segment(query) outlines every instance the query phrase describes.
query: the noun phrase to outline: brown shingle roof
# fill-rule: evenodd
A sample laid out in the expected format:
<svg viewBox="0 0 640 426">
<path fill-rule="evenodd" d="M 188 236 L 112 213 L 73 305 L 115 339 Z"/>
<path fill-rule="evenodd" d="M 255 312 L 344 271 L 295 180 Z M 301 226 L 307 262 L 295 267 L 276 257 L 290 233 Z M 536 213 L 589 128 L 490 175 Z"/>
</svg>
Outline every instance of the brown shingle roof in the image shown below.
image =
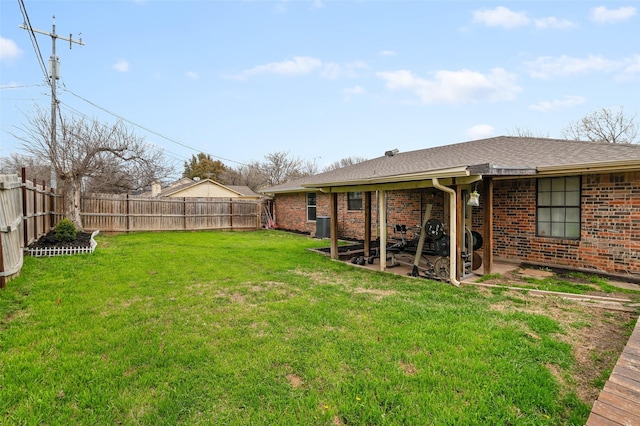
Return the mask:
<svg viewBox="0 0 640 426">
<path fill-rule="evenodd" d="M 292 192 L 324 185 L 345 185 L 349 182 L 362 182 L 395 177 L 401 182 L 406 175 L 441 171 L 456 168 L 465 168 L 476 174 L 520 175 L 524 173 L 532 174 L 543 169 L 556 168 L 560 170 L 564 168 L 571 169 L 577 166 L 605 164 L 637 164 L 640 171 L 640 145 L 603 143 L 557 139 L 501 136 L 492 138 L 472 141 L 408 152 L 401 152 L 391 156 L 383 156 L 339 169 L 300 179 L 269 188 L 262 192 Z"/>
</svg>

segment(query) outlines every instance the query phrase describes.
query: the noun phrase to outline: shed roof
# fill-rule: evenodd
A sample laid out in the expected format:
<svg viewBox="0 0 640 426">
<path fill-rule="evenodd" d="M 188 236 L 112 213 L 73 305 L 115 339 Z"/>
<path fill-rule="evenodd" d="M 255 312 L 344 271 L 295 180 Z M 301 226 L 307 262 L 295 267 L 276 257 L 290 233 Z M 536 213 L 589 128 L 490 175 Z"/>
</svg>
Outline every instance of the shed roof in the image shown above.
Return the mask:
<svg viewBox="0 0 640 426">
<path fill-rule="evenodd" d="M 189 188 L 201 185 L 214 185 L 228 190 L 240 196 L 249 197 L 262 197 L 261 194 L 256 193 L 247 186 L 235 185 L 224 185 L 210 179 L 194 180 L 187 178 L 183 178 L 162 189 L 162 195 L 167 196 L 174 194 Z"/>
<path fill-rule="evenodd" d="M 295 180 L 267 189 L 263 192 L 275 193 L 307 191 L 313 188 L 394 182 L 423 179 L 430 177 L 452 177 L 466 175 L 488 175 L 511 176 L 584 171 L 585 170 L 620 170 L 631 169 L 640 170 L 640 145 L 626 144 L 616 144 L 556 139 L 504 136 L 471 141 L 407 152 L 399 152 L 394 155 L 386 155 L 335 170 Z"/>
</svg>

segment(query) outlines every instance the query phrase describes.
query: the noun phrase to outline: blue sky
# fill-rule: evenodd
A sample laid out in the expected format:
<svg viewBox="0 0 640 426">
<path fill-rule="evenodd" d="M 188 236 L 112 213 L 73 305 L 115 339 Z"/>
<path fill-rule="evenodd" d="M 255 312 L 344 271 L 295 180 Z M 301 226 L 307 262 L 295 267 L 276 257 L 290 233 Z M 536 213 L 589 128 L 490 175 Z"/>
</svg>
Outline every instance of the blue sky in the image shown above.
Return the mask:
<svg viewBox="0 0 640 426">
<path fill-rule="evenodd" d="M 32 27 L 51 32 L 54 14 L 57 34 L 84 40 L 84 47 L 59 40 L 56 46 L 62 67 L 58 93 L 63 114 L 83 114 L 113 124 L 118 116 L 135 125 L 135 132 L 160 149 L 182 170 L 182 163 L 198 152 L 205 152 L 231 166 L 263 159 L 266 154 L 281 151 L 317 163 L 319 168 L 345 157 L 379 157 L 388 149 L 413 150 L 527 130 L 537 136 L 562 137 L 563 129 L 592 110 L 623 107 L 628 115 L 640 113 L 640 3 L 636 1 L 386 1 L 373 0 L 205 1 L 36 1 L 24 0 Z M 50 92 L 27 31 L 18 27 L 24 22 L 18 0 L 0 0 L 0 157 L 20 150 L 20 142 L 9 134 L 37 106 L 50 109 Z M 51 53 L 51 38 L 38 34 L 38 46 L 46 64 Z"/>
</svg>

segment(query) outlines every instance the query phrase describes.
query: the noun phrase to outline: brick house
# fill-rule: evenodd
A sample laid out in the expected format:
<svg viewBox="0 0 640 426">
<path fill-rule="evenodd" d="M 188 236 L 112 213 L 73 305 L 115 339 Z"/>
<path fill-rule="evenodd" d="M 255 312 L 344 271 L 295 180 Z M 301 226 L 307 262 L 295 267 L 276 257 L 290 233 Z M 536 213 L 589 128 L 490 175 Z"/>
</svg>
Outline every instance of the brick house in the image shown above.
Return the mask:
<svg viewBox="0 0 640 426">
<path fill-rule="evenodd" d="M 318 218 L 330 222 L 331 256 L 338 258 L 338 239 L 363 240 L 366 253 L 372 240 L 380 240 L 380 269 L 385 270 L 387 238 L 393 237 L 393 224 L 405 224 L 409 227 L 424 224 L 426 219 L 435 218 L 444 224 L 450 241 L 451 283 L 456 284 L 464 272 L 461 254 L 468 250 L 469 231 L 484 241 L 480 254 L 484 273 L 491 273 L 494 260 L 587 271 L 619 276 L 632 280 L 640 280 L 640 146 L 551 139 L 503 136 L 408 152 L 389 151 L 383 156 L 357 164 L 272 187 L 264 191 L 274 197 L 274 218 L 280 228 L 316 235 Z M 469 206 L 469 199 L 474 191 L 480 194 L 478 206 Z"/>
</svg>

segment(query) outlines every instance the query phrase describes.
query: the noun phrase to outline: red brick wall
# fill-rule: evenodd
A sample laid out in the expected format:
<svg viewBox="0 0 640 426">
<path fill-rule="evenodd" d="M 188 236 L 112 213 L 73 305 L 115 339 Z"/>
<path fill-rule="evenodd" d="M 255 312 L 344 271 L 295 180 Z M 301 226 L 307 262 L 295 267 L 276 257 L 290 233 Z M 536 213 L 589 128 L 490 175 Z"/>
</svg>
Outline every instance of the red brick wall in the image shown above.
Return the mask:
<svg viewBox="0 0 640 426">
<path fill-rule="evenodd" d="M 275 220 L 278 227 L 284 229 L 310 233 L 315 233 L 316 225 L 316 221 L 307 221 L 307 215 L 306 194 L 302 193 L 293 193 L 291 194 L 279 194 L 275 197 L 274 208 Z"/>
<path fill-rule="evenodd" d="M 541 263 L 572 268 L 586 268 L 609 273 L 624 274 L 629 273 L 640 274 L 640 173 L 634 173 L 604 174 L 585 175 L 582 178 L 581 233 L 580 240 L 562 239 L 536 236 L 536 179 L 526 179 L 494 182 L 494 256 L 515 260 Z"/>
<path fill-rule="evenodd" d="M 393 226 L 397 224 L 404 224 L 411 228 L 421 224 L 425 206 L 428 201 L 434 204 L 431 216 L 443 220 L 443 197 L 441 191 L 424 190 L 398 191 L 387 191 L 387 213 L 388 235 L 394 238 Z M 306 195 L 301 193 L 295 194 L 277 194 L 275 204 L 276 221 L 279 228 L 309 233 L 315 236 L 316 226 L 315 221 L 306 221 Z M 339 238 L 360 240 L 364 239 L 364 210 L 348 210 L 348 195 L 340 192 L 337 196 L 338 208 L 338 226 Z M 330 216 L 330 194 L 317 193 L 316 216 Z M 378 236 L 376 231 L 378 222 L 378 201 L 376 197 L 376 193 L 372 193 L 372 226 L 371 233 L 373 240 Z M 412 231 L 408 231 L 407 237 L 412 238 Z"/>
<path fill-rule="evenodd" d="M 586 175 L 582 177 L 581 236 L 579 240 L 563 239 L 536 236 L 536 179 L 498 180 L 494 181 L 494 257 L 518 261 L 531 262 L 571 268 L 585 268 L 603 272 L 621 274 L 640 274 L 640 171 L 627 173 Z M 393 225 L 398 224 L 413 226 L 420 224 L 426 203 L 433 203 L 432 216 L 444 222 L 444 197 L 441 191 L 430 189 L 387 191 L 387 210 L 388 236 L 394 238 Z M 275 203 L 276 218 L 278 225 L 282 228 L 315 234 L 316 224 L 306 220 L 306 194 L 278 194 Z M 364 211 L 347 211 L 347 194 L 338 194 L 338 219 L 339 237 L 362 240 L 364 236 Z M 472 228 L 483 234 L 483 188 L 479 183 L 480 206 L 473 208 Z M 330 195 L 318 193 L 317 198 L 317 216 L 330 216 Z M 377 200 L 374 192 L 372 198 L 372 239 L 377 237 Z"/>
</svg>

